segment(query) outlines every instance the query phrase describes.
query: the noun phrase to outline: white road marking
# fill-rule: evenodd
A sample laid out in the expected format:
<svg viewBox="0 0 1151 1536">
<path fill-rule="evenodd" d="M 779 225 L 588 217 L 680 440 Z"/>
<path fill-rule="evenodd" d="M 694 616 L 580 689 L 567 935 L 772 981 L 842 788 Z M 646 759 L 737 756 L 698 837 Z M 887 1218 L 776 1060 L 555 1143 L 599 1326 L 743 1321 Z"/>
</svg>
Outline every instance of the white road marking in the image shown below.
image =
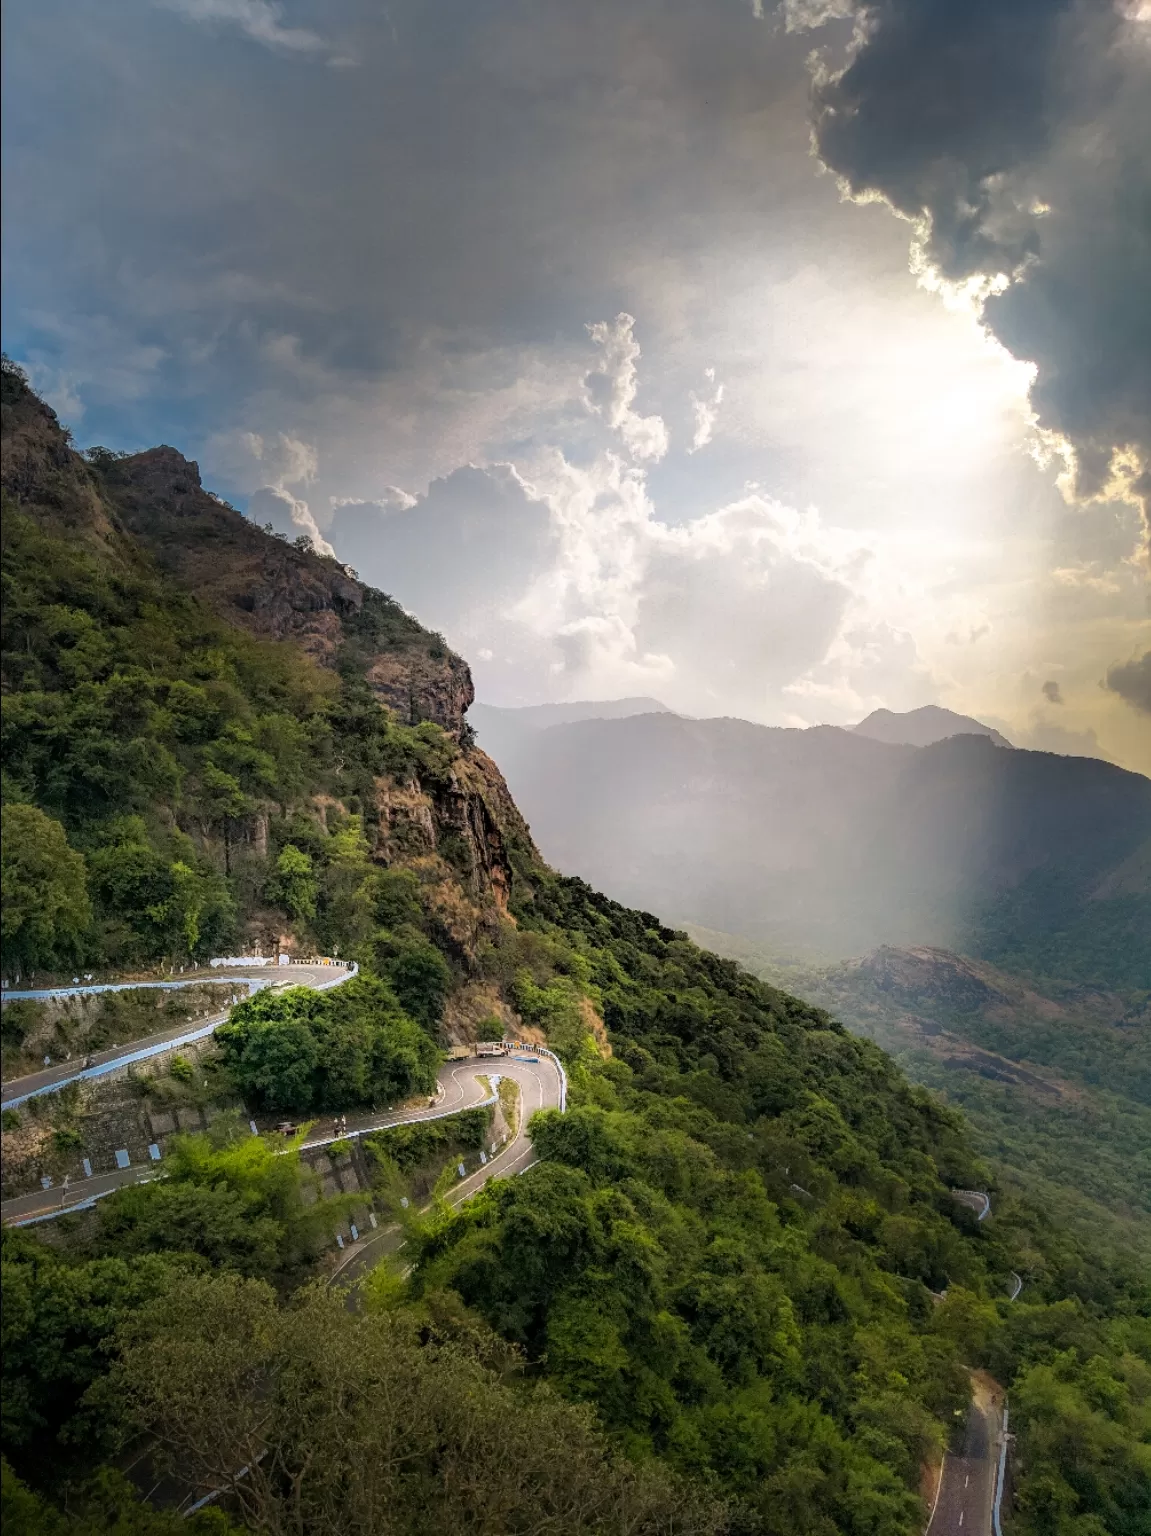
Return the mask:
<svg viewBox="0 0 1151 1536">
<path fill-rule="evenodd" d="M 548 1085 L 544 1078 L 548 1072 L 559 1074 L 554 1063 L 545 1057 L 535 1061 L 506 1057 L 501 1064 L 501 1074 L 516 1081 L 521 1090 L 519 1123 L 516 1135 L 508 1145 L 485 1165 L 460 1182 L 446 1197 L 450 1205 L 459 1206 L 493 1179 L 527 1171 L 536 1161 L 535 1151 L 527 1134 L 527 1125 L 534 1113 L 548 1106 Z M 395 1224 L 374 1233 L 363 1246 L 351 1248 L 327 1279 L 331 1285 L 353 1261 L 360 1261 L 376 1244 L 396 1230 Z M 466 1082 L 484 1074 L 474 1059 L 451 1070 L 450 1075 L 454 1083 Z M 444 1108 L 441 1103 L 436 1114 L 441 1116 Z M 467 1097 L 461 1086 L 460 1098 Z"/>
</svg>

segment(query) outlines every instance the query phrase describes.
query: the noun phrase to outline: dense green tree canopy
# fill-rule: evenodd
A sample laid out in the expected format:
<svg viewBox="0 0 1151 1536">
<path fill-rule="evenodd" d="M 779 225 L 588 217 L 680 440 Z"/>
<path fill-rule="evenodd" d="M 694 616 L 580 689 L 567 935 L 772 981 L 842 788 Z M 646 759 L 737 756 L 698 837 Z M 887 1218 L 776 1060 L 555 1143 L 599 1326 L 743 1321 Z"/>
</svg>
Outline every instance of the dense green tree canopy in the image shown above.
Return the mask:
<svg viewBox="0 0 1151 1536">
<path fill-rule="evenodd" d="M 91 919 L 84 856 L 69 846 L 64 827 L 31 804 L 14 803 L 3 806 L 0 836 L 0 869 L 2 873 L 2 920 L 3 960 L 6 969 L 25 969 L 66 961 L 76 953 Z"/>
<path fill-rule="evenodd" d="M 682 1483 L 664 1468 L 632 1466 L 612 1455 L 590 1416 L 541 1386 L 518 1391 L 508 1372 L 514 1361 L 504 1354 L 504 1373 L 491 1368 L 463 1331 L 437 1338 L 403 1317 L 351 1315 L 339 1297 L 319 1289 L 306 1289 L 291 1307 L 278 1307 L 268 1287 L 231 1277 L 203 1276 L 142 1311 L 125 1334 L 127 1348 L 115 1382 L 137 1423 L 160 1437 L 181 1466 L 205 1481 L 223 1475 L 247 1523 L 255 1529 L 369 1536 L 440 1536 L 447 1532 L 631 1533 L 635 1536 L 700 1536 L 722 1528 L 721 1502 Z"/>
<path fill-rule="evenodd" d="M 226 1065 L 247 1099 L 256 1104 L 301 1115 L 398 1101 L 433 1089 L 440 1053 L 430 1036 L 404 1012 L 386 981 L 365 974 L 325 994 L 297 987 L 284 993 L 264 992 L 233 1010 L 230 1021 L 216 1031 Z"/>
</svg>

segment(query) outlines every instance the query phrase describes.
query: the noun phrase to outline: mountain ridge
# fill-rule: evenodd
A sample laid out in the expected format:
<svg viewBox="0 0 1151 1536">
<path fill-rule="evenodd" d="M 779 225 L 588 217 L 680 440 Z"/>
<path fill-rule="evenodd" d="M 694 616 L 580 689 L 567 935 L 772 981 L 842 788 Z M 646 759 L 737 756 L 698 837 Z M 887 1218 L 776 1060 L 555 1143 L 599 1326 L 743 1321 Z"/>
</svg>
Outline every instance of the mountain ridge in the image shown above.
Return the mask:
<svg viewBox="0 0 1151 1536">
<path fill-rule="evenodd" d="M 883 708 L 876 709 L 852 728 L 855 733 L 890 743 L 924 747 L 956 735 L 971 734 L 986 736 L 998 747 L 1012 748 L 1013 744 L 998 731 L 976 719 L 936 705 L 927 705 L 910 711 L 898 712 Z"/>
<path fill-rule="evenodd" d="M 990 960 L 1017 941 L 1035 951 L 1042 969 L 1057 975 L 1043 924 L 1055 935 L 1078 925 L 1088 949 L 1106 945 L 1107 912 L 1113 916 L 1115 955 L 1125 934 L 1132 985 L 1151 965 L 1138 934 L 1151 932 L 1141 847 L 1151 839 L 1151 780 L 1100 760 L 996 747 L 986 736 L 963 734 L 922 747 L 886 743 L 833 726 L 792 729 L 723 718 L 699 721 L 663 714 L 553 726 L 526 738 L 504 761 L 505 772 L 545 857 L 625 898 L 673 913 L 678 920 L 831 957 L 853 955 L 883 942 L 937 944 L 969 953 L 974 934 L 984 930 Z M 1073 966 L 1091 965 L 1086 953 L 1068 951 Z"/>
<path fill-rule="evenodd" d="M 202 486 L 198 464 L 167 444 L 127 456 L 94 449 L 86 459 L 73 451 L 52 409 L 6 372 L 4 407 L 5 454 L 0 481 L 9 493 L 35 508 L 46 525 L 93 532 L 108 550 L 117 531 L 132 535 L 164 571 L 189 587 L 218 614 L 261 638 L 294 641 L 318 664 L 334 670 L 340 650 L 350 645 L 366 655 L 365 672 L 374 695 L 409 723 L 430 719 L 458 736 L 475 693 L 469 667 L 436 635 L 430 633 L 390 598 L 358 581 L 338 561 L 272 537 Z"/>
</svg>

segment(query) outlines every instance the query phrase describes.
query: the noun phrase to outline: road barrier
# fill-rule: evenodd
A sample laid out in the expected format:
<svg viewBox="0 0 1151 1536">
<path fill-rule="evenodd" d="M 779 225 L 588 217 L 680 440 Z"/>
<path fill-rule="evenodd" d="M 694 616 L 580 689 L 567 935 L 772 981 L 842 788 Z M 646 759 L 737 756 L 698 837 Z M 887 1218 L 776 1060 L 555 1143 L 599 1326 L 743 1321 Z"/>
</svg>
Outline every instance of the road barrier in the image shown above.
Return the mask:
<svg viewBox="0 0 1151 1536">
<path fill-rule="evenodd" d="M 494 1091 L 485 1099 L 462 1109 L 458 1107 L 414 1113 L 411 1119 L 397 1122 L 390 1126 L 370 1126 L 359 1129 L 353 1129 L 319 1140 L 311 1140 L 302 1144 L 299 1150 L 305 1152 L 326 1147 L 342 1141 L 349 1141 L 411 1124 L 419 1124 L 463 1113 L 467 1110 L 481 1109 L 494 1106 L 499 1098 Z"/>
<path fill-rule="evenodd" d="M 991 1205 L 989 1193 L 983 1191 L 964 1189 L 952 1189 L 951 1193 L 953 1197 L 963 1203 L 971 1201 L 981 1202 L 982 1208 L 978 1210 L 977 1220 L 981 1222 L 990 1214 Z"/>
<path fill-rule="evenodd" d="M 1008 1441 L 1008 1405 L 1005 1399 L 1004 1406 L 1000 1442 L 1000 1451 L 997 1472 L 995 1493 L 992 1516 L 994 1536 L 1003 1536 L 1001 1525 L 1001 1506 L 1004 1490 Z"/>
<path fill-rule="evenodd" d="M 510 1055 L 513 1051 L 526 1052 L 536 1056 L 545 1056 L 555 1064 L 560 1080 L 560 1093 L 559 1112 L 565 1114 L 568 1087 L 565 1069 L 558 1056 L 548 1048 L 533 1042 L 508 1041 L 477 1042 L 475 1049 L 477 1057 L 494 1057 Z"/>
<path fill-rule="evenodd" d="M 3 1100 L 3 1109 L 15 1108 L 32 1098 L 59 1091 L 72 1083 L 97 1079 L 128 1068 L 140 1062 L 204 1039 L 229 1017 L 226 1013 L 214 1015 L 209 1022 L 179 1036 L 135 1051 L 125 1053 L 29 1091 L 23 1095 Z M 133 990 L 141 986 L 174 987 L 203 984 L 205 977 L 187 981 L 169 982 L 107 984 L 91 988 L 69 989 L 73 991 L 112 991 Z M 358 966 L 353 962 L 345 968 L 341 961 L 341 968 L 329 979 L 317 983 L 313 990 L 328 990 L 354 977 L 358 972 Z M 241 977 L 234 979 L 248 984 L 250 994 L 270 984 L 270 979 Z"/>
<path fill-rule="evenodd" d="M 476 1060 L 483 1059 L 480 1055 L 481 1047 L 488 1060 L 510 1056 L 514 1052 L 523 1052 L 535 1058 L 548 1057 L 555 1065 L 559 1079 L 559 1111 L 566 1114 L 568 1085 L 564 1067 L 557 1055 L 548 1048 L 531 1042 L 501 1041 L 476 1044 Z M 175 1049 L 193 1038 L 201 1038 L 217 1027 L 218 1019 L 194 1034 L 165 1042 L 146 1051 L 131 1053 L 77 1075 L 88 1078 L 129 1065 L 137 1060 Z M 351 1130 L 305 1143 L 299 1150 L 306 1151 L 323 1148 L 339 1142 L 355 1140 L 393 1127 L 376 1125 Z M 81 1202 L 9 1224 L 19 1226 L 56 1219 L 61 1215 L 91 1208 L 95 1201 L 115 1191 L 109 1190 L 88 1197 Z M 464 1113 L 458 1106 L 417 1112 L 407 1120 L 395 1124 L 424 1123 Z M 35 1094 L 57 1091 L 66 1084 L 59 1081 L 15 1100 L 9 1100 L 5 1107 L 24 1102 Z M 354 963 L 344 974 L 319 984 L 317 990 L 329 989 L 357 973 Z M 481 1110 L 498 1104 L 498 1092 L 493 1091 L 483 1100 L 465 1108 Z"/>
</svg>

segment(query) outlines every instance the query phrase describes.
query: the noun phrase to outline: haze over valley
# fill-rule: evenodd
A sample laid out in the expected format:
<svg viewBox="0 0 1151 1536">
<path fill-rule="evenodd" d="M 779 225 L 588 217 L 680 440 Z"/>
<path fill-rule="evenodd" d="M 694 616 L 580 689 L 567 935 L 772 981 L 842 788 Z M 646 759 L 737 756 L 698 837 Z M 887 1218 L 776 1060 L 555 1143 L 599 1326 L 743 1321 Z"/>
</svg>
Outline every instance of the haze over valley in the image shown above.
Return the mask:
<svg viewBox="0 0 1151 1536">
<path fill-rule="evenodd" d="M 640 700 L 612 705 L 613 718 L 593 718 L 591 703 L 577 706 L 582 718 L 560 723 L 534 711 L 473 711 L 481 746 L 491 740 L 541 849 L 553 863 L 665 918 L 738 934 L 786 957 L 843 958 L 882 944 L 932 944 L 1027 964 L 1043 973 L 1151 987 L 1151 780 L 1100 761 L 1010 748 L 988 728 L 956 717 L 925 724 L 922 711 L 856 727 L 769 728 L 734 719 L 690 720 Z M 897 742 L 899 734 L 921 739 L 949 731 L 921 747 Z"/>
<path fill-rule="evenodd" d="M 1146 0 L 47 0 L 43 0 L 3 6 L 3 356 L 0 362 L 0 1152 L 0 1521 L 13 1536 L 1151 1536 L 1151 7 Z"/>
</svg>

